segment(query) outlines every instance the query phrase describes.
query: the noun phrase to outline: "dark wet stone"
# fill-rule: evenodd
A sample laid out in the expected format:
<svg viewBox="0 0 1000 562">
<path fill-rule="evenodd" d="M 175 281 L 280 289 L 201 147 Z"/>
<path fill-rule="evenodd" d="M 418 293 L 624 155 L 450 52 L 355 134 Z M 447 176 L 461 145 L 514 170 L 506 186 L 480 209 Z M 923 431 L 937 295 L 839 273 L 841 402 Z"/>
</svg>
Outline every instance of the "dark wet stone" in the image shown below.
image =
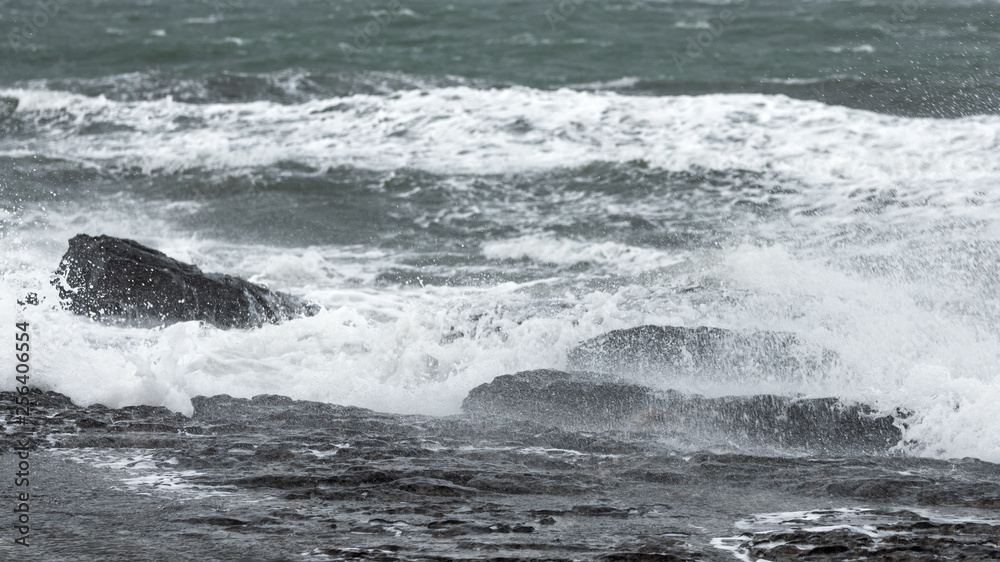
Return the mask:
<svg viewBox="0 0 1000 562">
<path fill-rule="evenodd" d="M 172 411 L 164 407 L 160 406 L 136 405 L 138 406 L 127 406 L 119 409 L 118 412 L 127 417 L 122 419 L 157 418 L 163 419 L 182 418 L 183 416 Z"/>
<path fill-rule="evenodd" d="M 202 272 L 198 267 L 175 260 L 158 251 L 130 240 L 104 236 L 92 237 L 81 233 L 69 241 L 69 249 L 62 259 L 53 279 L 65 307 L 75 313 L 89 316 L 98 320 L 137 326 L 154 326 L 186 321 L 203 321 L 222 328 L 243 328 L 258 327 L 265 323 L 278 323 L 297 317 L 315 315 L 320 308 L 291 295 L 280 293 L 229 275 Z"/>
<path fill-rule="evenodd" d="M 267 474 L 233 480 L 230 484 L 242 487 L 257 488 L 265 488 L 284 489 L 313 487 L 320 481 L 317 477 L 301 475 L 291 475 Z"/>
<path fill-rule="evenodd" d="M 295 404 L 295 400 L 289 397 L 278 395 L 257 395 L 250 399 L 252 404 L 263 406 L 290 406 Z"/>
<path fill-rule="evenodd" d="M 629 474 L 649 482 L 671 485 L 685 484 L 691 481 L 691 477 L 687 475 L 675 472 L 657 471 L 636 471 Z"/>
<path fill-rule="evenodd" d="M 1000 509 L 1000 484 L 981 482 L 983 483 L 943 486 L 938 483 L 925 485 L 916 495 L 916 500 L 920 505 L 939 506 L 957 506 L 981 509 Z"/>
<path fill-rule="evenodd" d="M 462 525 L 467 523 L 467 521 L 452 519 L 447 519 L 449 520 L 433 521 L 426 526 L 430 529 L 435 530 L 450 528 L 455 526 Z"/>
<path fill-rule="evenodd" d="M 993 497 L 976 498 L 974 499 L 967 500 L 961 505 L 968 507 L 983 509 L 1000 509 L 1000 497 L 995 496 Z"/>
<path fill-rule="evenodd" d="M 598 559 L 602 562 L 686 562 L 694 560 L 693 558 L 664 553 L 621 552 L 603 555 Z"/>
<path fill-rule="evenodd" d="M 958 559 L 975 560 L 1000 559 L 1000 548 L 995 540 L 984 540 L 984 538 L 1000 536 L 1000 528 L 991 525 L 971 523 L 936 523 L 925 519 L 910 523 L 870 525 L 869 530 L 877 531 L 874 537 L 848 528 L 835 527 L 826 531 L 796 530 L 771 531 L 756 534 L 742 545 L 754 559 L 761 558 L 778 562 L 811 559 L 907 561 L 912 560 L 953 560 Z"/>
<path fill-rule="evenodd" d="M 749 375 L 756 377 L 769 375 L 781 377 L 798 377 L 828 368 L 837 358 L 833 352 L 805 344 L 792 334 L 766 331 L 738 331 L 707 327 L 688 328 L 684 327 L 647 325 L 634 328 L 612 331 L 582 343 L 568 355 L 570 369 L 602 372 L 621 375 L 646 372 L 675 373 L 703 378 L 715 378 L 719 376 L 731 379 Z"/>
<path fill-rule="evenodd" d="M 380 548 L 322 548 L 315 551 L 318 553 L 324 555 L 333 560 L 372 560 L 377 562 L 382 561 L 391 561 L 400 560 L 400 558 L 394 554 L 395 550 Z"/>
<path fill-rule="evenodd" d="M 197 396 L 191 399 L 194 411 L 192 417 L 195 419 L 233 423 L 244 421 L 267 419 L 272 420 L 279 420 L 292 424 L 303 426 L 301 422 L 305 419 L 316 421 L 315 414 L 325 415 L 326 420 L 345 412 L 361 412 L 365 410 L 314 402 L 296 401 L 286 397 L 277 398 L 267 395 L 258 396 L 251 399 L 235 398 L 228 395 L 217 395 L 211 397 Z"/>
<path fill-rule="evenodd" d="M 876 452 L 885 451 L 899 443 L 902 433 L 891 416 L 878 416 L 872 408 L 863 404 L 845 404 L 833 398 L 809 399 L 798 399 L 768 395 L 712 398 L 668 392 L 656 410 L 649 413 L 647 421 L 664 426 L 709 434 L 718 432 L 747 443 L 771 443 L 777 446 L 820 451 L 853 451 Z"/>
<path fill-rule="evenodd" d="M 37 306 L 40 302 L 37 293 L 32 292 L 28 292 L 23 299 L 17 299 L 16 301 L 17 305 L 22 307 L 31 306 Z"/>
<path fill-rule="evenodd" d="M 512 494 L 520 494 L 537 493 L 536 488 L 529 485 L 530 483 L 524 482 L 524 478 L 513 475 L 491 474 L 478 475 L 465 483 L 469 486 L 481 490 Z"/>
<path fill-rule="evenodd" d="M 194 518 L 186 520 L 186 522 L 196 524 L 203 524 L 217 526 L 239 526 L 248 525 L 249 522 L 233 518 L 221 517 L 206 517 L 202 518 Z"/>
<path fill-rule="evenodd" d="M 648 389 L 637 385 L 605 381 L 595 378 L 584 378 L 568 373 L 552 370 L 537 370 L 496 377 L 493 381 L 474 388 L 463 402 L 463 410 L 478 416 L 514 416 L 519 418 L 577 426 L 597 426 L 610 423 L 619 423 L 650 409 L 655 402 L 655 395 Z"/>
<path fill-rule="evenodd" d="M 871 408 L 862 404 L 844 404 L 835 399 L 798 399 L 769 395 L 709 398 L 672 391 L 660 392 L 632 383 L 616 381 L 591 373 L 569 373 L 551 370 L 537 370 L 502 376 L 471 390 L 462 407 L 474 417 L 530 420 L 575 429 L 640 429 L 658 432 L 675 432 L 709 441 L 721 439 L 731 442 L 826 451 L 850 450 L 874 452 L 885 451 L 898 443 L 902 435 L 891 416 L 876 416 Z"/>
<path fill-rule="evenodd" d="M 394 481 L 390 484 L 398 489 L 415 494 L 433 496 L 446 496 L 453 497 L 474 495 L 479 492 L 476 489 L 457 485 L 449 481 L 432 478 L 416 477 L 410 478 L 402 478 Z"/>
<path fill-rule="evenodd" d="M 592 517 L 596 516 L 601 517 L 627 517 L 630 515 L 630 511 L 606 506 L 584 505 L 573 506 L 570 512 L 572 514 Z"/>
<path fill-rule="evenodd" d="M 129 423 L 127 424 L 122 424 L 122 431 L 145 432 L 173 432 L 177 431 L 177 427 L 172 425 L 156 423 Z"/>
<path fill-rule="evenodd" d="M 851 497 L 861 499 L 887 499 L 896 498 L 906 493 L 933 484 L 929 481 L 924 479 L 894 479 L 879 478 L 875 479 L 850 480 L 831 483 L 826 489 L 831 495 Z"/>
<path fill-rule="evenodd" d="M 402 473 L 397 471 L 374 470 L 366 467 L 353 467 L 342 474 L 335 477 L 335 480 L 342 485 L 351 486 L 384 484 L 390 482 L 398 480 L 402 477 Z"/>
<path fill-rule="evenodd" d="M 290 447 L 286 445 L 265 445 L 258 448 L 254 454 L 255 458 L 265 461 L 273 461 L 288 460 L 294 458 L 295 456 Z"/>
<path fill-rule="evenodd" d="M 474 534 L 487 534 L 492 532 L 489 526 L 483 524 L 467 523 L 461 523 L 461 524 L 439 527 L 432 529 L 432 535 L 440 537 L 453 537 Z"/>
<path fill-rule="evenodd" d="M 30 401 L 31 400 L 33 406 L 46 408 L 63 410 L 75 407 L 71 400 L 66 396 L 55 392 L 49 391 L 44 392 L 37 389 L 32 389 Z M 0 399 L 13 400 L 15 393 L 11 392 L 1 392 Z"/>
</svg>

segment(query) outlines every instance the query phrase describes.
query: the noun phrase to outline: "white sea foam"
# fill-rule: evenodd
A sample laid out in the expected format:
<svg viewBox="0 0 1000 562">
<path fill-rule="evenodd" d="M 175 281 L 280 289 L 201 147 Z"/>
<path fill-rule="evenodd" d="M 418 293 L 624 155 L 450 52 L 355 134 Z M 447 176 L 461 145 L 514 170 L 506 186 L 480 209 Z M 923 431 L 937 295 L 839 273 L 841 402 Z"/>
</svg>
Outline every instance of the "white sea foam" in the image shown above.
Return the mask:
<svg viewBox="0 0 1000 562">
<path fill-rule="evenodd" d="M 631 246 L 613 242 L 602 242 L 598 243 L 561 239 L 548 235 L 531 235 L 514 239 L 490 242 L 483 245 L 483 254 L 492 259 L 529 259 L 539 262 L 567 266 L 590 264 L 615 272 L 635 274 L 672 266 L 683 262 L 682 256 L 658 250 Z"/>
<path fill-rule="evenodd" d="M 916 412 L 904 435 L 918 444 L 913 452 L 935 456 L 1000 460 L 1000 447 L 994 438 L 1000 431 L 994 407 L 1000 397 L 995 381 L 1000 344 L 996 337 L 925 307 L 906 283 L 856 278 L 820 261 L 797 258 L 784 249 L 743 246 L 699 257 L 697 267 L 663 277 L 743 296 L 735 308 L 730 299 L 690 300 L 634 284 L 604 291 L 568 276 L 483 287 L 400 287 L 347 283 L 342 275 L 331 274 L 329 259 L 351 261 L 351 251 L 316 248 L 289 252 L 184 239 L 166 239 L 157 245 L 206 269 L 240 274 L 318 301 L 327 309 L 317 316 L 250 331 L 217 329 L 188 322 L 157 330 L 136 330 L 103 326 L 50 307 L 57 299 L 53 288 L 37 284 L 63 249 L 53 242 L 6 254 L 24 263 L 38 262 L 31 270 L 6 270 L 1 284 L 5 318 L 14 318 L 13 301 L 27 289 L 39 290 L 44 304 L 26 309 L 22 316 L 32 323 L 34 384 L 67 394 L 82 405 L 101 403 L 114 407 L 143 403 L 191 413 L 191 397 L 224 393 L 240 397 L 272 394 L 407 413 L 454 414 L 470 389 L 499 375 L 539 367 L 564 367 L 567 352 L 579 342 L 610 330 L 644 324 L 699 325 L 787 330 L 839 352 L 846 367 L 823 379 L 775 383 L 761 380 L 733 380 L 706 386 L 705 381 L 672 380 L 670 387 L 716 395 L 773 392 L 839 397 L 875 405 L 889 413 L 899 406 Z M 601 245 L 539 237 L 485 246 L 491 254 L 545 261 L 562 251 L 563 266 L 589 259 L 606 272 L 632 273 L 669 263 L 676 257 L 652 251 L 637 261 L 623 245 L 609 252 Z M 353 254 L 358 268 L 374 271 L 396 258 L 358 248 Z"/>
<path fill-rule="evenodd" d="M 608 92 L 544 91 L 520 87 L 496 90 L 456 87 L 398 92 L 387 96 L 360 95 L 289 105 L 261 102 L 229 104 L 184 104 L 167 99 L 126 103 L 46 90 L 0 90 L 0 94 L 20 99 L 17 115 L 40 129 L 32 140 L 0 141 L 0 155 L 28 149 L 40 155 L 84 160 L 111 167 L 136 168 L 155 174 L 205 169 L 233 174 L 290 160 L 319 169 L 347 165 L 376 169 L 411 167 L 437 172 L 500 173 L 580 166 L 595 161 L 622 162 L 640 160 L 667 170 L 736 169 L 774 173 L 815 186 L 848 186 L 852 188 L 946 184 L 958 177 L 973 187 L 995 186 L 1000 170 L 1000 116 L 980 116 L 949 120 L 896 117 L 778 96 L 730 95 L 635 97 Z M 114 132 L 75 135 L 94 125 L 114 125 Z"/>
<path fill-rule="evenodd" d="M 124 452 L 118 452 L 105 449 L 79 448 L 52 449 L 52 454 L 80 464 L 84 464 L 102 469 L 106 475 L 119 481 L 125 489 L 145 495 L 166 494 L 184 499 L 201 499 L 209 497 L 228 496 L 233 493 L 215 487 L 196 484 L 190 481 L 202 474 L 193 470 L 175 470 L 170 468 L 178 462 L 175 458 L 157 458 L 159 451 L 153 450 L 134 449 Z"/>
</svg>

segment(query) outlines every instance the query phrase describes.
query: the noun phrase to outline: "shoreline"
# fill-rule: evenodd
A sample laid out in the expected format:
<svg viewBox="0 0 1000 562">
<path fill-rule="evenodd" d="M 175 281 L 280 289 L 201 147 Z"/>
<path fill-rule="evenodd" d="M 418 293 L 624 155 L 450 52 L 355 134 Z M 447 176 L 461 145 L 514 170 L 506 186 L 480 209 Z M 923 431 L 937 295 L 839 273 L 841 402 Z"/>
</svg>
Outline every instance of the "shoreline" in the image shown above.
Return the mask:
<svg viewBox="0 0 1000 562">
<path fill-rule="evenodd" d="M 253 399 L 202 398 L 192 418 L 154 407 L 80 408 L 56 393 L 36 393 L 38 428 L 31 461 L 37 482 L 32 510 L 33 546 L 17 551 L 9 540 L 0 550 L 26 560 L 68 560 L 94 554 L 108 560 L 166 560 L 180 550 L 203 559 L 234 560 L 443 559 L 734 560 L 747 555 L 788 560 L 788 548 L 848 556 L 917 555 L 943 559 L 961 555 L 987 557 L 999 555 L 1000 522 L 989 518 L 1000 504 L 1000 465 L 974 460 L 938 460 L 899 456 L 777 456 L 716 452 L 682 452 L 664 445 L 655 433 L 576 431 L 528 421 L 384 414 L 363 409 L 266 396 Z M 6 432 L 0 470 L 9 471 L 14 459 Z M 7 498 L 13 481 L 4 483 Z"/>
</svg>

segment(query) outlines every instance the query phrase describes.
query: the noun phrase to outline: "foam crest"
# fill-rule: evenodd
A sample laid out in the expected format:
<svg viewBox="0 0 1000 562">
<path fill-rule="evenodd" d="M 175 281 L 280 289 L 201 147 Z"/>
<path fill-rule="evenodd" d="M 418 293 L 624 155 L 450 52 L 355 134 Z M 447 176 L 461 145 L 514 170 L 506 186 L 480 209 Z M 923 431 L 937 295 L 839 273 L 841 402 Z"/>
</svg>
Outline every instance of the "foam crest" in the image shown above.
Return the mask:
<svg viewBox="0 0 1000 562">
<path fill-rule="evenodd" d="M 42 303 L 21 313 L 32 325 L 34 383 L 70 395 L 79 404 L 103 403 L 111 407 L 150 403 L 190 414 L 193 396 L 227 394 L 243 398 L 266 393 L 404 413 L 455 414 L 469 390 L 500 375 L 533 368 L 565 368 L 567 353 L 581 342 L 612 330 L 648 324 L 783 330 L 836 352 L 842 361 L 827 374 L 802 380 L 774 381 L 745 376 L 730 380 L 642 379 L 635 382 L 712 395 L 795 394 L 811 397 L 835 396 L 876 406 L 882 413 L 911 412 L 904 435 L 911 452 L 932 456 L 1000 460 L 1000 449 L 990 438 L 1000 432 L 994 406 L 999 397 L 995 359 L 1000 353 L 1000 337 L 983 326 L 969 325 L 969 318 L 926 307 L 920 283 L 864 278 L 828 261 L 800 256 L 780 246 L 764 247 L 745 245 L 699 257 L 699 267 L 659 280 L 694 282 L 702 289 L 683 293 L 659 293 L 640 285 L 624 285 L 610 293 L 580 285 L 569 289 L 556 279 L 476 287 L 430 286 L 419 288 L 346 283 L 335 277 L 317 283 L 327 273 L 323 248 L 269 257 L 270 249 L 245 247 L 242 259 L 229 253 L 226 245 L 172 241 L 201 264 L 256 263 L 262 278 L 274 279 L 278 288 L 315 299 L 327 309 L 316 316 L 254 330 L 221 330 L 187 322 L 152 331 L 104 326 L 57 309 L 54 288 L 36 285 L 41 272 L 5 269 L 0 285 L 5 317 L 14 317 L 13 301 L 28 287 L 39 291 Z M 614 253 L 601 267 L 619 269 L 621 256 Z M 525 254 L 516 244 L 495 250 L 518 256 Z M 583 241 L 566 246 L 588 257 Z M 546 249 L 538 254 L 540 260 L 555 250 Z"/>
<path fill-rule="evenodd" d="M 604 242 L 596 243 L 558 238 L 548 235 L 530 235 L 509 240 L 490 242 L 483 244 L 483 254 L 490 259 L 509 260 L 528 259 L 538 262 L 567 267 L 586 264 L 594 266 L 613 273 L 637 274 L 672 266 L 684 261 L 683 257 L 658 250 L 631 246 L 614 242 Z"/>
<path fill-rule="evenodd" d="M 508 173 L 580 166 L 596 161 L 626 162 L 638 159 L 667 170 L 711 169 L 764 171 L 816 185 L 838 185 L 859 188 L 915 185 L 937 187 L 929 196 L 958 199 L 996 183 L 1000 162 L 996 157 L 1000 116 L 978 116 L 949 120 L 894 117 L 775 95 L 721 95 L 654 97 L 626 96 L 610 92 L 548 91 L 519 87 L 483 90 L 463 86 L 398 92 L 387 96 L 358 95 L 286 105 L 268 102 L 221 104 L 186 104 L 167 99 L 125 102 L 45 90 L 1 89 L 0 94 L 21 100 L 15 117 L 37 130 L 33 138 L 0 142 L 2 154 L 22 153 L 26 145 L 33 154 L 90 162 L 114 168 L 140 169 L 148 173 L 172 173 L 201 169 L 237 174 L 283 162 L 294 162 L 320 170 L 345 165 L 384 170 L 408 167 L 443 173 Z M 960 194 L 951 195 L 945 187 L 958 178 L 969 187 Z"/>
<path fill-rule="evenodd" d="M 751 328 L 765 326 L 793 331 L 838 352 L 842 360 L 841 368 L 826 378 L 811 380 L 793 390 L 812 396 L 830 395 L 876 405 L 891 414 L 896 408 L 912 413 L 903 436 L 908 450 L 932 456 L 955 457 L 970 456 L 987 460 L 1000 460 L 1000 448 L 986 436 L 1000 433 L 1000 422 L 993 413 L 998 394 L 996 381 L 1000 375 L 995 359 L 1000 353 L 1000 334 L 993 318 L 978 319 L 930 305 L 925 296 L 937 283 L 900 279 L 863 277 L 845 267 L 832 265 L 828 259 L 797 257 L 780 247 L 762 248 L 745 245 L 726 253 L 718 268 L 708 274 L 728 289 L 746 295 L 737 308 L 715 304 L 703 311 L 721 324 Z"/>
<path fill-rule="evenodd" d="M 46 307 L 25 312 L 39 328 L 34 336 L 39 386 L 69 395 L 80 404 L 102 403 L 114 407 L 138 403 L 164 406 L 190 415 L 192 396 L 228 394 L 240 397 L 269 394 L 374 408 L 381 411 L 440 414 L 456 413 L 468 390 L 499 375 L 544 364 L 559 366 L 568 350 L 583 337 L 601 332 L 603 325 L 625 325 L 636 314 L 618 310 L 611 295 L 589 295 L 578 305 L 553 316 L 532 314 L 514 287 L 506 287 L 506 297 L 496 292 L 478 294 L 439 288 L 429 294 L 368 295 L 349 304 L 327 309 L 316 316 L 250 331 L 225 331 L 190 322 L 150 331 L 108 327 Z M 584 319 L 583 328 L 573 325 Z M 42 295 L 48 303 L 53 295 Z"/>
</svg>

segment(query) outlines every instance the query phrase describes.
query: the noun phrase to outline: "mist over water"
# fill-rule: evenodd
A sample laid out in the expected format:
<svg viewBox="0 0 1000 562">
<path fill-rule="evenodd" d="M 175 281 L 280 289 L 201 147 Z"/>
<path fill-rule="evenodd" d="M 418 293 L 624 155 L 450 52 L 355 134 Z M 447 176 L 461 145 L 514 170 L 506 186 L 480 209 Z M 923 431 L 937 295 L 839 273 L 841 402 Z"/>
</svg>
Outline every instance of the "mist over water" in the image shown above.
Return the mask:
<svg viewBox="0 0 1000 562">
<path fill-rule="evenodd" d="M 38 383 L 83 405 L 161 405 L 189 414 L 193 396 L 273 394 L 400 413 L 456 414 L 469 390 L 500 375 L 541 367 L 565 368 L 570 349 L 609 330 L 652 324 L 786 331 L 839 354 L 837 366 L 821 375 L 793 380 L 748 376 L 703 380 L 684 376 L 635 374 L 635 383 L 714 396 L 763 394 L 837 398 L 873 405 L 880 413 L 909 412 L 901 450 L 926 457 L 973 457 L 999 463 L 1000 290 L 1000 118 L 997 114 L 997 25 L 995 4 L 935 3 L 892 35 L 878 28 L 893 16 L 891 3 L 822 2 L 794 7 L 754 2 L 688 66 L 678 70 L 673 57 L 718 16 L 718 3 L 586 2 L 562 24 L 550 26 L 543 6 L 413 3 L 348 63 L 342 46 L 378 5 L 299 3 L 294 11 L 251 2 L 213 20 L 200 3 L 113 8 L 114 22 L 101 21 L 99 5 L 67 12 L 0 68 L 0 97 L 17 99 L 17 110 L 0 122 L 0 300 L 9 319 L 26 291 L 38 292 L 42 305 L 25 310 L 36 329 Z M 259 329 L 226 331 L 189 322 L 151 331 L 105 326 L 60 310 L 49 280 L 70 238 L 80 232 L 128 237 L 209 271 L 228 273 L 315 301 L 325 308 L 318 316 Z M 451 21 L 452 35 L 419 41 L 429 27 Z M 605 19 L 636 26 L 634 35 L 608 32 Z M 79 25 L 79 46 L 71 48 L 58 30 Z M 38 65 L 46 57 L 62 57 L 58 71 Z M 292 56 L 305 44 L 320 44 L 310 57 Z"/>
</svg>

